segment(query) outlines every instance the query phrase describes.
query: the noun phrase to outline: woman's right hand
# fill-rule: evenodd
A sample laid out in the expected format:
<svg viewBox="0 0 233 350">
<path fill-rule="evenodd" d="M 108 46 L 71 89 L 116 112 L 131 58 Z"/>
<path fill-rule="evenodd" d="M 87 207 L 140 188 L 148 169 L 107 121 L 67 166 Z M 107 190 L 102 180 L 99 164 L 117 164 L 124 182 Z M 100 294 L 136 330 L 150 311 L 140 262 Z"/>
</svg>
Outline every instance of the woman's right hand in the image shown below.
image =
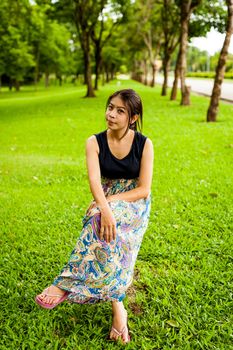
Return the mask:
<svg viewBox="0 0 233 350">
<path fill-rule="evenodd" d="M 112 242 L 111 241 L 116 239 L 116 221 L 112 212 L 109 206 L 107 204 L 107 206 L 100 209 L 101 211 L 101 220 L 100 235 L 100 239 L 103 240 L 103 239 L 108 243 Z"/>
</svg>

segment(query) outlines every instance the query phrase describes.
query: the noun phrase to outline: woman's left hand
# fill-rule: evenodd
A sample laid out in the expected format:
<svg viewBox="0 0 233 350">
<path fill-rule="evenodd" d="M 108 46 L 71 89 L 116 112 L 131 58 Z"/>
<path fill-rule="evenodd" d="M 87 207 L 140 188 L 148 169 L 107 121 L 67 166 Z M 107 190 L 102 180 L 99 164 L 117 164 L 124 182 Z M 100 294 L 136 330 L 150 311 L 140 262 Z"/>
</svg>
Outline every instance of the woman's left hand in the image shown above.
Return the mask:
<svg viewBox="0 0 233 350">
<path fill-rule="evenodd" d="M 106 242 L 109 243 L 113 240 L 117 239 L 116 238 L 116 221 L 112 212 L 109 206 L 108 205 L 101 208 L 101 219 L 100 234 L 100 238 L 101 240 L 105 239 Z"/>
</svg>

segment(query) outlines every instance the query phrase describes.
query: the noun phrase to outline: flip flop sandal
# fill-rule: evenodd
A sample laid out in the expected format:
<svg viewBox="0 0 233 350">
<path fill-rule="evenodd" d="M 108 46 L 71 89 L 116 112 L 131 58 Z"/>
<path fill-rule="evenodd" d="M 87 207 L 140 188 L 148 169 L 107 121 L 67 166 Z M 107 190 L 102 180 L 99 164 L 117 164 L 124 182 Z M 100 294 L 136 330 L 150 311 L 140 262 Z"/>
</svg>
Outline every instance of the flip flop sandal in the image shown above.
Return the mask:
<svg viewBox="0 0 233 350">
<path fill-rule="evenodd" d="M 60 297 L 56 303 L 51 304 L 43 302 L 39 297 L 39 295 L 38 294 L 35 298 L 35 302 L 40 306 L 43 308 L 47 309 L 51 309 L 55 308 L 58 304 L 62 303 L 67 297 L 69 293 L 70 292 L 65 292 L 65 294 L 61 297 L 60 295 L 52 294 L 51 294 L 47 292 L 48 288 L 41 294 L 44 294 L 45 296 L 54 297 Z"/>
<path fill-rule="evenodd" d="M 120 332 L 118 330 L 113 327 L 111 328 L 111 332 L 112 331 L 117 335 L 120 337 L 124 344 L 126 344 L 130 342 L 130 337 L 129 333 L 128 328 L 126 325 Z M 123 340 L 122 336 L 127 329 L 128 336 L 128 340 L 126 341 Z M 112 339 L 110 340 L 114 340 L 116 339 Z M 116 342 L 118 339 L 117 337 Z"/>
</svg>

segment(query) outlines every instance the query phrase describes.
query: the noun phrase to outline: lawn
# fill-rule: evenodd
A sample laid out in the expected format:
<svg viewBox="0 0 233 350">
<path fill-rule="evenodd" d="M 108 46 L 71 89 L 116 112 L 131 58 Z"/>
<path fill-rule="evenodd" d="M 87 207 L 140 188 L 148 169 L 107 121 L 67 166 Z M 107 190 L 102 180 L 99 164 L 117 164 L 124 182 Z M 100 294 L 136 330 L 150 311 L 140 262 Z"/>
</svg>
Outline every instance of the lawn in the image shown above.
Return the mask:
<svg viewBox="0 0 233 350">
<path fill-rule="evenodd" d="M 124 348 L 133 350 L 208 349 L 233 349 L 232 317 L 233 303 L 232 297 L 233 285 L 232 197 L 233 105 L 221 104 L 217 123 L 205 123 L 208 98 L 193 96 L 191 107 L 181 107 L 179 103 L 160 96 L 160 87 L 151 88 L 132 81 L 115 81 L 100 88 L 95 99 L 84 99 L 85 88 L 68 85 L 35 91 L 29 88 L 19 93 L 0 93 L 0 166 L 0 209 L 2 260 L 1 285 L 1 327 L 0 348 L 4 350 L 58 350 L 95 350 Z M 133 87 L 142 97 L 144 105 L 144 124 L 143 133 L 153 140 L 155 154 L 151 219 L 137 259 L 134 283 L 130 288 L 125 303 L 129 313 L 132 342 L 126 346 L 107 341 L 111 318 L 111 306 L 107 303 L 95 305 L 78 305 L 65 303 L 50 311 L 39 308 L 34 302 L 34 297 L 52 281 L 67 260 L 82 227 L 82 218 L 91 199 L 85 165 L 85 140 L 91 135 L 105 129 L 104 114 L 106 99 L 115 89 Z"/>
</svg>

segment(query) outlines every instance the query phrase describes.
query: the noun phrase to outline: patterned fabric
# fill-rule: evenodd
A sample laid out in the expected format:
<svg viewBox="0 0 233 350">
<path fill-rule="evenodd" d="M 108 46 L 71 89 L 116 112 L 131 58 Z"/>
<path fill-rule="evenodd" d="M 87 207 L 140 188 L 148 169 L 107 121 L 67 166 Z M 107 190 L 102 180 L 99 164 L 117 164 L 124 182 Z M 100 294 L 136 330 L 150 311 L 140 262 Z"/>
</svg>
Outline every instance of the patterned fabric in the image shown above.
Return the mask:
<svg viewBox="0 0 233 350">
<path fill-rule="evenodd" d="M 83 229 L 74 249 L 71 254 L 69 261 L 62 270 L 59 276 L 54 280 L 53 284 L 62 289 L 71 292 L 68 296 L 69 301 L 77 303 L 94 303 L 104 301 L 120 301 L 124 299 L 126 290 L 132 282 L 134 267 L 143 236 L 146 230 L 148 223 L 150 208 L 150 196 L 146 199 L 141 199 L 134 202 L 129 202 L 122 200 L 114 201 L 109 203 L 117 223 L 117 235 L 116 240 L 109 243 L 99 239 L 100 221 L 100 211 L 93 201 L 87 211 L 83 219 Z M 137 179 L 118 179 L 110 180 L 102 177 L 102 185 L 105 195 L 110 195 L 131 190 L 137 186 Z"/>
</svg>

